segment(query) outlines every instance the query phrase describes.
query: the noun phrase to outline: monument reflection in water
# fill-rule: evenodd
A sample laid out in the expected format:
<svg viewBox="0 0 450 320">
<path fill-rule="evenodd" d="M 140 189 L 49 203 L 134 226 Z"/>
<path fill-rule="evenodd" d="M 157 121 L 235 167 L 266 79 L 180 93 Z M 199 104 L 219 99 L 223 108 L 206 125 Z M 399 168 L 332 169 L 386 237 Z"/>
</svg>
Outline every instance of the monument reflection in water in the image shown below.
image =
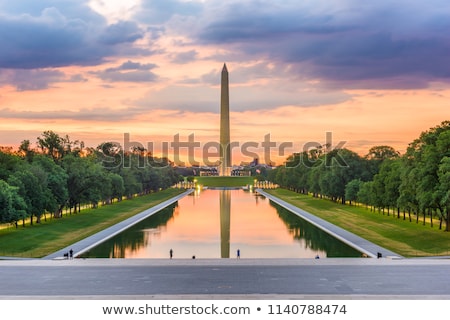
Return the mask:
<svg viewBox="0 0 450 320">
<path fill-rule="evenodd" d="M 230 234 L 231 230 L 230 229 L 231 207 L 231 190 L 219 190 L 220 204 L 220 225 L 221 247 L 221 258 L 230 258 Z"/>
<path fill-rule="evenodd" d="M 172 248 L 174 259 L 181 258 L 190 259 L 193 255 L 197 258 L 235 258 L 238 248 L 242 258 L 313 258 L 318 254 L 321 258 L 330 257 L 361 257 L 360 253 L 288 211 L 263 197 L 243 190 L 207 190 L 200 192 L 196 192 L 134 226 L 85 253 L 82 257 L 125 258 L 169 258 L 169 252 Z"/>
</svg>

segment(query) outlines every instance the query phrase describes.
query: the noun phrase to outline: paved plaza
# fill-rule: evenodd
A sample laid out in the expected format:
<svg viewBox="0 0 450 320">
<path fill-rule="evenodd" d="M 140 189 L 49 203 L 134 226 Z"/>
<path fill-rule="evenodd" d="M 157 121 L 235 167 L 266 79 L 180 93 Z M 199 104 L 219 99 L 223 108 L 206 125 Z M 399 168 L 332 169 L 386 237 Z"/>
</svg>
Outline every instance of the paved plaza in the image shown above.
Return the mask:
<svg viewBox="0 0 450 320">
<path fill-rule="evenodd" d="M 284 259 L 280 260 L 266 259 L 261 260 L 245 259 L 182 260 L 176 259 L 95 259 L 0 261 L 0 298 L 5 299 L 450 299 L 450 259 L 405 259 L 399 260 L 364 258 L 340 258 L 338 259 Z"/>
</svg>

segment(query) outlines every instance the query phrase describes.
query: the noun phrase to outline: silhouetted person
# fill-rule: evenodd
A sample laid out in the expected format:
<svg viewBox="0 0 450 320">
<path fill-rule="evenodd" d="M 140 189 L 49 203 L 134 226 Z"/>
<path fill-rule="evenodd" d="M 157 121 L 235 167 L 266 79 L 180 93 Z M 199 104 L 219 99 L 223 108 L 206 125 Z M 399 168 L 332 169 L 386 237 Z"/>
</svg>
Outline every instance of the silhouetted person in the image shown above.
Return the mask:
<svg viewBox="0 0 450 320">
<path fill-rule="evenodd" d="M 170 259 L 174 258 L 173 257 L 173 251 L 171 248 L 169 252 L 170 256 Z"/>
<path fill-rule="evenodd" d="M 240 249 L 238 249 L 237 252 L 237 259 L 240 259 Z"/>
<path fill-rule="evenodd" d="M 69 259 L 73 259 L 73 251 L 74 250 L 70 249 L 69 254 Z"/>
<path fill-rule="evenodd" d="M 315 259 L 319 259 L 320 258 L 319 255 L 316 255 Z"/>
</svg>

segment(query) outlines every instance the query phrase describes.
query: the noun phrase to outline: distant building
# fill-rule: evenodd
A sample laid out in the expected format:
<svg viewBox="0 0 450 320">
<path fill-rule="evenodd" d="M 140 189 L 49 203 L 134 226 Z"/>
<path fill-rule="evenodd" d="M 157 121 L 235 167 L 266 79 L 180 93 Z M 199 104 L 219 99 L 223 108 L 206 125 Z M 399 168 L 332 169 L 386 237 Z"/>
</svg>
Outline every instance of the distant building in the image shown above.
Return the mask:
<svg viewBox="0 0 450 320">
<path fill-rule="evenodd" d="M 215 167 L 201 167 L 200 170 L 200 176 L 218 176 L 218 169 Z"/>
<path fill-rule="evenodd" d="M 251 176 L 251 171 L 247 168 L 243 166 L 233 166 L 233 167 L 231 170 L 231 176 Z"/>
</svg>

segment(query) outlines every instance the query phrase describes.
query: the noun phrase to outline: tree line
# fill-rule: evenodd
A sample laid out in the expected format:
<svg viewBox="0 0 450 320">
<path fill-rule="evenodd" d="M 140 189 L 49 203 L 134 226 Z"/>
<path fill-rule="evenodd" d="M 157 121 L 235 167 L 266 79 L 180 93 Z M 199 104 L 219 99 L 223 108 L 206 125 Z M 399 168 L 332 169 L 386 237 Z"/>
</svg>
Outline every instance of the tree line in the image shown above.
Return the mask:
<svg viewBox="0 0 450 320">
<path fill-rule="evenodd" d="M 52 131 L 45 131 L 37 139 L 36 148 L 33 148 L 29 140 L 24 140 L 17 150 L 0 147 L 0 223 L 13 223 L 17 226 L 21 220 L 25 226 L 25 219 L 39 224 L 44 213 L 52 213 L 55 218 L 61 217 L 64 208 L 68 209 L 70 213 L 80 211 L 83 205 L 97 207 L 99 203 L 107 204 L 137 195 L 145 194 L 167 188 L 181 180 L 168 159 L 155 158 L 145 150 L 137 148 L 129 150 L 123 150 L 121 146 L 110 142 L 104 143 L 95 148 L 86 148 L 83 142 L 73 141 L 67 136 L 61 136 Z"/>
<path fill-rule="evenodd" d="M 387 214 L 393 213 L 397 218 L 412 221 L 412 214 L 418 224 L 420 216 L 425 224 L 426 218 L 430 219 L 433 227 L 433 218 L 438 218 L 440 230 L 445 222 L 445 230 L 450 231 L 450 121 L 445 121 L 438 125 L 422 133 L 419 137 L 409 144 L 406 152 L 402 155 L 390 146 L 376 146 L 370 149 L 367 155 L 361 156 L 354 152 L 345 148 L 341 149 L 328 150 L 328 146 L 319 146 L 315 149 L 293 154 L 287 158 L 284 166 L 280 166 L 269 172 L 269 179 L 283 187 L 305 194 L 311 194 L 315 197 L 324 197 L 346 204 L 358 203 Z"/>
</svg>

